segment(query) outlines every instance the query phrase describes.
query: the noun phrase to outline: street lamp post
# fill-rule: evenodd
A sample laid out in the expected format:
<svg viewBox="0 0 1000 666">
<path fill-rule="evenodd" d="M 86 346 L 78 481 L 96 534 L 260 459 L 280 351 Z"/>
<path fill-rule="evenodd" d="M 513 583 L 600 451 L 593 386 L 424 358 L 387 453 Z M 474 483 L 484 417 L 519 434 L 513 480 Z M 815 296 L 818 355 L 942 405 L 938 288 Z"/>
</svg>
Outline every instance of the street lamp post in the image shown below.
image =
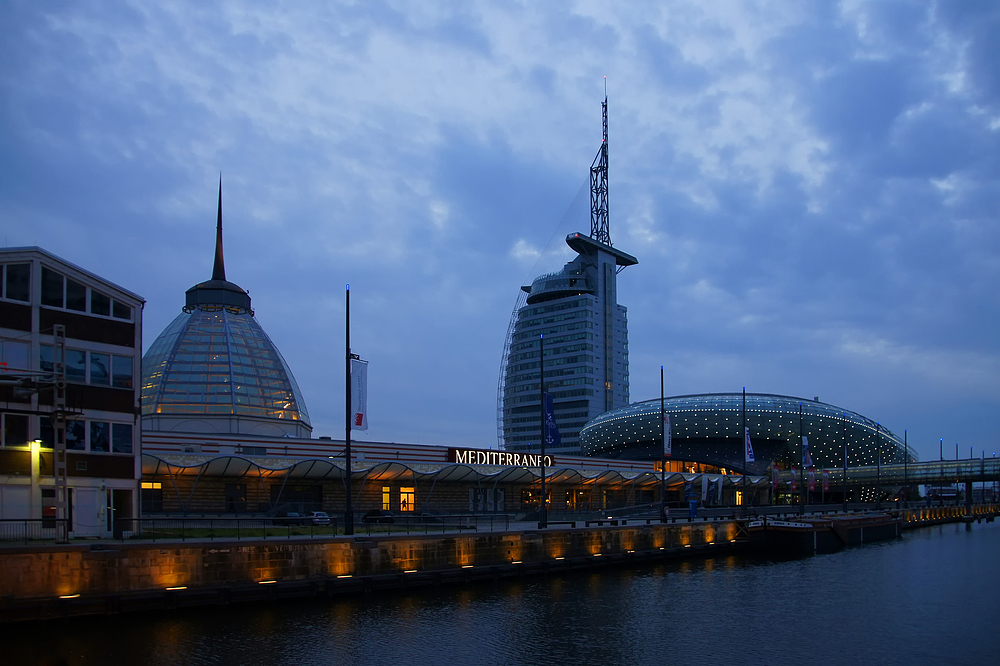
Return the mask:
<svg viewBox="0 0 1000 666">
<path fill-rule="evenodd" d="M 354 516 L 352 504 L 352 496 L 353 492 L 352 485 L 351 420 L 352 413 L 351 384 L 351 357 L 352 359 L 350 340 L 350 292 L 348 283 L 346 290 L 346 367 L 345 371 L 346 379 L 346 415 L 345 441 L 346 485 L 345 520 L 344 535 L 354 535 Z"/>
<path fill-rule="evenodd" d="M 848 507 L 847 488 L 847 476 L 848 462 L 847 457 L 848 453 L 847 438 L 845 434 L 844 438 L 843 449 L 843 477 L 842 481 L 843 495 L 843 509 L 846 513 Z M 846 422 L 846 414 L 843 415 L 844 422 Z"/>
<path fill-rule="evenodd" d="M 907 430 L 904 429 L 904 449 L 903 453 L 904 463 L 904 483 L 903 487 L 904 501 L 904 509 L 908 499 L 908 471 L 907 467 L 908 463 L 908 453 L 907 434 Z"/>
<path fill-rule="evenodd" d="M 665 416 L 664 399 L 664 382 L 663 367 L 661 364 L 660 373 L 660 386 L 661 390 L 660 403 L 660 418 L 662 434 L 661 479 L 660 522 L 667 523 L 666 499 L 665 470 L 667 459 L 669 438 L 671 435 Z"/>
<path fill-rule="evenodd" d="M 541 475 L 540 479 L 541 493 L 538 525 L 538 529 L 547 528 L 547 509 L 546 502 L 545 465 L 547 430 L 546 405 L 544 381 L 544 337 L 541 333 L 539 337 L 540 347 L 540 358 L 539 362 L 540 380 L 540 404 L 541 426 L 541 444 L 540 469 Z"/>
<path fill-rule="evenodd" d="M 800 446 L 800 515 L 804 515 L 805 509 L 805 505 L 808 493 L 807 489 L 804 482 L 804 471 L 806 463 L 805 457 L 806 451 L 806 440 L 802 430 L 802 423 L 803 409 L 801 401 L 799 404 L 799 424 Z"/>
</svg>

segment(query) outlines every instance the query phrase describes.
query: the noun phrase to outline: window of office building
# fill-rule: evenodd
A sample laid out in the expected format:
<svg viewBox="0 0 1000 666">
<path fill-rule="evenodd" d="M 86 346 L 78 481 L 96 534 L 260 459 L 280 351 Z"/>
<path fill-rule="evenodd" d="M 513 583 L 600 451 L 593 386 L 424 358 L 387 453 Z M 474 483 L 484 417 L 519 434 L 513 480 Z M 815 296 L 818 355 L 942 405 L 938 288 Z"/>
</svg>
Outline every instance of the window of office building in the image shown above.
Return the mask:
<svg viewBox="0 0 1000 666">
<path fill-rule="evenodd" d="M 41 441 L 41 447 L 50 449 L 54 448 L 55 436 L 55 431 L 52 420 L 48 417 L 40 417 L 39 421 L 40 425 L 39 438 Z"/>
<path fill-rule="evenodd" d="M 111 298 L 97 291 L 91 290 L 90 299 L 90 310 L 92 314 L 107 316 L 111 316 Z"/>
<path fill-rule="evenodd" d="M 110 425 L 108 422 L 90 421 L 90 451 L 95 452 L 108 452 L 110 449 Z"/>
<path fill-rule="evenodd" d="M 382 510 L 391 510 L 391 488 L 388 486 L 382 486 Z"/>
<path fill-rule="evenodd" d="M 67 277 L 66 282 L 66 301 L 65 306 L 67 309 L 86 312 L 87 306 L 87 290 L 86 286 Z"/>
<path fill-rule="evenodd" d="M 2 430 L 0 430 L 0 434 L 3 438 L 0 442 L 3 446 L 25 446 L 28 442 L 28 416 L 19 414 L 3 413 L 0 417 L 2 417 Z"/>
<path fill-rule="evenodd" d="M 94 385 L 109 386 L 111 379 L 111 363 L 109 354 L 96 353 L 90 352 L 90 383 Z"/>
<path fill-rule="evenodd" d="M 112 449 L 113 453 L 132 453 L 132 442 L 133 428 L 132 424 L 122 423 L 112 423 L 111 437 Z"/>
<path fill-rule="evenodd" d="M 82 312 L 88 311 L 92 314 L 131 321 L 133 313 L 132 307 L 108 296 L 92 290 L 85 285 L 44 266 L 42 266 L 42 305 Z M 22 277 L 16 275 L 14 294 L 25 296 L 15 300 L 28 300 L 27 291 L 19 286 L 20 282 L 27 282 L 27 276 Z M 30 268 L 29 264 L 23 266 Z"/>
<path fill-rule="evenodd" d="M 6 339 L 0 339 L 0 373 L 11 370 L 25 370 L 29 369 L 29 365 L 28 361 L 30 354 L 30 347 L 29 343 L 23 341 Z"/>
<path fill-rule="evenodd" d="M 66 380 L 75 383 L 86 383 L 86 352 L 74 349 L 65 349 L 66 359 L 65 364 Z"/>
<path fill-rule="evenodd" d="M 117 388 L 122 388 L 131 389 L 133 385 L 133 360 L 131 357 L 119 356 L 115 355 L 112 360 L 112 385 Z"/>
<path fill-rule="evenodd" d="M 415 511 L 415 487 L 400 487 L 400 511 L 404 512 Z"/>
<path fill-rule="evenodd" d="M 8 264 L 0 267 L 0 289 L 2 289 L 2 297 L 7 299 L 26 302 L 30 300 L 30 272 L 31 264 L 26 263 L 24 264 Z"/>
<path fill-rule="evenodd" d="M 86 450 L 86 422 L 78 420 L 70 420 L 66 422 L 66 448 L 69 450 Z"/>
</svg>

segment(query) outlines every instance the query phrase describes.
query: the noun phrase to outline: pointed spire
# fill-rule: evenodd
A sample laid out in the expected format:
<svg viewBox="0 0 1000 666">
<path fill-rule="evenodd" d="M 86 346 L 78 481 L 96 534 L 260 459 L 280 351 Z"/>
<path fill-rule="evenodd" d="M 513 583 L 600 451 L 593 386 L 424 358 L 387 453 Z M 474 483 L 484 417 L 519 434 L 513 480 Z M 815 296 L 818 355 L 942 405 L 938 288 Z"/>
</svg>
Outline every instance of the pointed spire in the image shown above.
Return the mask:
<svg viewBox="0 0 1000 666">
<path fill-rule="evenodd" d="M 212 277 L 213 280 L 226 280 L 223 253 L 222 218 L 222 176 L 220 171 L 218 202 L 217 233 L 214 265 Z"/>
</svg>

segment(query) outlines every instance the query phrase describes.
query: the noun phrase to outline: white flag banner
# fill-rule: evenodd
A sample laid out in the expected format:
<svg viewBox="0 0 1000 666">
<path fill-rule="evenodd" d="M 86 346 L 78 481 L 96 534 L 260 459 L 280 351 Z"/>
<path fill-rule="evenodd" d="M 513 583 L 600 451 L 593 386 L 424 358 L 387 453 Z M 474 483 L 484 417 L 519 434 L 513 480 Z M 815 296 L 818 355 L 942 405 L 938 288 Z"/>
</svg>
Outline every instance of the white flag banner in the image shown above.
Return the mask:
<svg viewBox="0 0 1000 666">
<path fill-rule="evenodd" d="M 663 453 L 664 457 L 672 457 L 672 439 L 671 426 L 669 414 L 664 413 L 663 418 Z"/>
<path fill-rule="evenodd" d="M 745 462 L 755 462 L 754 453 L 752 447 L 749 428 L 745 428 Z"/>
<path fill-rule="evenodd" d="M 367 431 L 368 427 L 367 412 L 367 376 L 368 362 L 358 359 L 351 359 L 351 430 Z"/>
</svg>

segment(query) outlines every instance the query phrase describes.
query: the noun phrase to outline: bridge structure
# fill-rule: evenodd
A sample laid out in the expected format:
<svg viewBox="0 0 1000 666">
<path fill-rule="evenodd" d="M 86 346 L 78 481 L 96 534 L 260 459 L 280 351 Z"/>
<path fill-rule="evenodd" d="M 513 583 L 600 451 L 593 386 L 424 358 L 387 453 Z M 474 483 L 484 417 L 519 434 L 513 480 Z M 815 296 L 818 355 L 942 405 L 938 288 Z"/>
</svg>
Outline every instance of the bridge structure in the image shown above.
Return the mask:
<svg viewBox="0 0 1000 666">
<path fill-rule="evenodd" d="M 1000 481 L 1000 458 L 982 458 L 888 464 L 877 466 L 849 467 L 845 468 L 824 468 L 814 470 L 818 473 L 824 472 L 828 473 L 831 488 L 844 485 L 845 475 L 848 487 L 865 486 L 899 486 L 922 485 L 940 486 L 944 485 L 995 482 Z M 794 474 L 789 471 L 781 471 L 778 476 L 782 481 L 789 482 Z M 795 477 L 801 473 L 797 469 Z"/>
</svg>

